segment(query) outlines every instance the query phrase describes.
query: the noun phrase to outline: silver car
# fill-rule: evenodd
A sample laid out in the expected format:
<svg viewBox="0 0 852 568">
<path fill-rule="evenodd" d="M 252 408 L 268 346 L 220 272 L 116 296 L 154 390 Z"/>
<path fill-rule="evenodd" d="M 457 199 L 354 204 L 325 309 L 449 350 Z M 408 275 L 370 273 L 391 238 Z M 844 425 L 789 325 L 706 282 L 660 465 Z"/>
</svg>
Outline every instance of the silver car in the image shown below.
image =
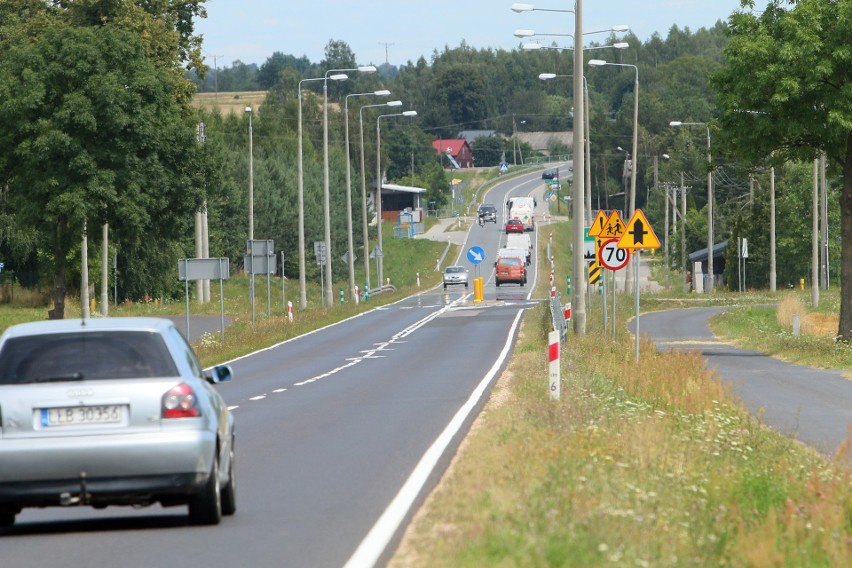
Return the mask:
<svg viewBox="0 0 852 568">
<path fill-rule="evenodd" d="M 234 460 L 234 418 L 212 385 L 232 380 L 229 366 L 218 366 L 206 375 L 188 343 L 171 321 L 157 318 L 105 318 L 101 319 L 43 321 L 12 326 L 0 336 L 0 527 L 12 526 L 23 507 L 74 506 L 147 505 L 159 502 L 164 506 L 188 505 L 189 519 L 193 524 L 218 524 L 222 516 L 236 512 L 236 482 Z"/>
<path fill-rule="evenodd" d="M 459 266 L 450 266 L 446 268 L 443 274 L 443 286 L 445 290 L 450 285 L 464 285 L 466 289 L 468 286 L 468 271 L 463 266 Z"/>
</svg>

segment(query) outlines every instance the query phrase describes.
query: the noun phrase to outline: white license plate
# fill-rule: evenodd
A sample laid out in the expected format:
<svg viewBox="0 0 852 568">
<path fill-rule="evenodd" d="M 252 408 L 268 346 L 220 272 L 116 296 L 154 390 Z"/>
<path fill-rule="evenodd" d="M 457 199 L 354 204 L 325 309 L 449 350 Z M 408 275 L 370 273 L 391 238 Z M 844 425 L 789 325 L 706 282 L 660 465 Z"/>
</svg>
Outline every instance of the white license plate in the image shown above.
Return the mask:
<svg viewBox="0 0 852 568">
<path fill-rule="evenodd" d="M 114 424 L 123 422 L 125 405 L 96 405 L 92 406 L 64 407 L 60 408 L 41 408 L 41 427 L 72 426 L 103 424 Z"/>
</svg>

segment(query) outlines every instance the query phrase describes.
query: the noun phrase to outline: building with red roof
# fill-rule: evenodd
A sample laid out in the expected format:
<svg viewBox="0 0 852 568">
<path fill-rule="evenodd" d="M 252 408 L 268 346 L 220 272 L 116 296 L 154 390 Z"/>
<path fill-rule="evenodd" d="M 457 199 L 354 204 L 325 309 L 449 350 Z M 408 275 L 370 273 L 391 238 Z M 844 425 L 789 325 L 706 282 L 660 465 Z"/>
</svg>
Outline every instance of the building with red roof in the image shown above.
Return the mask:
<svg viewBox="0 0 852 568">
<path fill-rule="evenodd" d="M 459 139 L 441 139 L 432 141 L 432 144 L 438 154 L 449 158 L 450 163 L 454 169 L 467 168 L 473 167 L 474 163 L 471 146 L 464 138 Z"/>
</svg>

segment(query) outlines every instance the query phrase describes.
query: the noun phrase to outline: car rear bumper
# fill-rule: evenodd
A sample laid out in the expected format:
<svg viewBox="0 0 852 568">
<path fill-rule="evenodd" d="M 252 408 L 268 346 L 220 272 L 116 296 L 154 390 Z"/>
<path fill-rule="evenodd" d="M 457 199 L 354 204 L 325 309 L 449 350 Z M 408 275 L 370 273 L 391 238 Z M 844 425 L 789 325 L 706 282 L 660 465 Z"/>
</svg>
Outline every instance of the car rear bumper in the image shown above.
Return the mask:
<svg viewBox="0 0 852 568">
<path fill-rule="evenodd" d="M 7 504 L 18 508 L 79 505 L 145 505 L 159 501 L 174 504 L 185 501 L 186 497 L 199 491 L 208 479 L 210 473 L 196 472 L 191 473 L 150 476 L 107 477 L 103 478 L 85 476 L 77 479 L 63 479 L 6 483 L 0 483 L 0 505 Z"/>
<path fill-rule="evenodd" d="M 195 430 L 182 430 L 122 435 L 16 439 L 4 438 L 0 444 L 0 502 L 35 503 L 45 500 L 58 502 L 60 494 L 80 492 L 81 482 L 84 478 L 88 492 L 116 495 L 174 492 L 191 492 L 208 477 L 216 450 L 216 434 L 211 432 Z"/>
</svg>

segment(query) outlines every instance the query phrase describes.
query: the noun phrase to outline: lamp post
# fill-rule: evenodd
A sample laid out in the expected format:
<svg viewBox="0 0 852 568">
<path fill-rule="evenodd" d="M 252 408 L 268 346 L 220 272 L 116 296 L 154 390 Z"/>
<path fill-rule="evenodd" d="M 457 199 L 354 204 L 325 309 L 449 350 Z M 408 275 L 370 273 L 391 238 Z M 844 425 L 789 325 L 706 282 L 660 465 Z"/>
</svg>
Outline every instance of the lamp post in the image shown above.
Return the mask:
<svg viewBox="0 0 852 568">
<path fill-rule="evenodd" d="M 603 60 L 593 59 L 588 62 L 590 66 L 605 66 L 628 67 L 633 68 L 635 72 L 634 91 L 633 125 L 632 146 L 631 178 L 630 193 L 630 205 L 629 214 L 632 216 L 635 211 L 636 203 L 636 187 L 637 157 L 638 133 L 639 85 L 639 73 L 638 66 L 630 64 L 610 63 Z"/>
<path fill-rule="evenodd" d="M 248 106 L 244 108 L 249 120 L 248 130 L 249 138 L 249 201 L 248 224 L 248 238 L 251 242 L 254 237 L 253 186 L 253 139 L 252 116 L 252 107 Z M 252 308 L 252 323 L 254 323 L 254 271 L 252 267 L 249 283 L 249 297 Z M 250 246 L 249 248 L 249 255 L 253 254 Z"/>
<path fill-rule="evenodd" d="M 524 38 L 536 36 L 551 37 L 570 37 L 574 41 L 574 34 L 554 33 L 542 33 L 527 29 L 519 29 L 514 32 L 515 37 Z M 603 33 L 621 33 L 629 31 L 629 26 L 625 25 L 617 25 L 609 28 L 586 32 L 582 35 L 589 35 Z M 584 48 L 584 50 L 606 48 L 614 46 L 598 46 L 594 47 Z M 539 44 L 525 44 L 524 49 L 538 49 L 534 47 L 527 47 L 527 45 L 541 45 Z M 541 46 L 541 48 L 548 48 L 548 46 Z M 622 50 L 622 47 L 617 48 Z"/>
<path fill-rule="evenodd" d="M 622 177 L 625 209 L 629 212 L 629 195 L 630 197 L 629 181 L 631 166 L 630 164 L 631 156 L 629 151 L 625 150 L 620 146 L 617 146 L 617 151 L 625 154 L 624 165 L 622 172 Z"/>
<path fill-rule="evenodd" d="M 584 208 L 580 205 L 583 201 L 585 181 L 585 157 L 583 152 L 575 152 L 574 161 L 574 183 L 572 188 L 573 212 L 573 227 L 572 244 L 574 253 L 572 267 L 575 284 L 572 288 L 573 293 L 572 297 L 573 325 L 575 333 L 585 336 L 586 328 L 586 304 L 585 299 L 586 285 L 585 262 L 581 253 L 584 246 Z M 573 91 L 575 106 L 575 113 L 581 117 L 584 116 L 585 101 L 582 95 L 584 75 L 583 66 L 583 49 L 575 49 L 573 61 L 574 74 L 573 81 Z M 574 10 L 536 8 L 531 4 L 518 3 L 511 5 L 514 12 L 543 11 L 573 13 L 575 17 L 574 38 L 583 38 L 582 0 L 576 0 Z M 585 123 L 581 120 L 575 123 L 574 133 L 576 139 L 585 140 Z"/>
<path fill-rule="evenodd" d="M 635 72 L 634 89 L 633 125 L 632 142 L 632 161 L 630 161 L 630 190 L 629 213 L 631 219 L 635 212 L 636 206 L 636 181 L 638 154 L 637 155 L 638 137 L 639 84 L 639 71 L 638 66 L 630 64 L 610 63 L 603 60 L 593 59 L 589 61 L 589 66 L 604 66 L 627 67 L 633 68 Z M 628 290 L 631 283 L 631 276 L 633 272 L 628 265 L 626 272 L 626 279 L 625 285 Z M 629 262 L 631 264 L 637 261 L 632 257 Z M 638 286 L 636 292 L 638 295 Z"/>
<path fill-rule="evenodd" d="M 362 215 L 364 251 L 364 261 L 366 285 L 368 291 L 370 288 L 370 276 L 369 257 L 370 253 L 368 231 L 368 214 L 366 184 L 366 175 L 364 145 L 363 110 L 366 108 L 389 107 L 397 107 L 403 104 L 401 100 L 396 100 L 385 103 L 368 105 L 363 105 L 359 110 L 360 144 L 361 178 L 362 204 Z"/>
<path fill-rule="evenodd" d="M 382 207 L 381 194 L 382 188 L 381 163 L 381 141 L 380 122 L 382 118 L 396 117 L 401 116 L 412 117 L 417 115 L 416 111 L 411 110 L 399 113 L 379 115 L 377 118 L 377 157 L 376 194 L 377 226 L 377 239 L 378 243 L 377 266 L 377 277 L 379 286 L 383 286 L 383 265 L 382 232 Z"/>
<path fill-rule="evenodd" d="M 522 49 L 528 51 L 532 51 L 545 49 L 566 50 L 573 50 L 573 48 L 558 46 L 548 46 L 537 43 L 527 43 L 522 45 Z M 613 48 L 616 49 L 625 49 L 629 48 L 630 44 L 626 42 L 617 42 L 610 45 L 596 46 L 592 46 L 583 48 L 584 51 L 607 49 Z"/>
<path fill-rule="evenodd" d="M 254 236 L 253 189 L 253 139 L 252 116 L 252 107 L 248 106 L 244 108 L 249 120 L 248 126 L 249 142 L 249 201 L 248 224 L 248 236 L 249 240 L 253 240 Z"/>
<path fill-rule="evenodd" d="M 324 103 L 323 108 L 323 195 L 324 217 L 325 263 L 325 267 L 327 282 L 325 304 L 328 308 L 334 306 L 334 295 L 333 288 L 331 236 L 330 207 L 329 168 L 328 125 L 328 81 L 329 75 L 358 71 L 366 73 L 376 72 L 376 66 L 363 66 L 349 69 L 334 69 L 326 71 L 323 86 Z"/>
<path fill-rule="evenodd" d="M 298 157 L 297 180 L 298 220 L 298 240 L 300 296 L 300 309 L 304 310 L 307 306 L 305 268 L 305 243 L 304 220 L 304 196 L 303 173 L 303 147 L 302 124 L 302 83 L 314 81 L 345 80 L 349 77 L 344 74 L 336 74 L 326 77 L 310 78 L 299 81 L 298 88 L 298 111 L 297 144 Z"/>
<path fill-rule="evenodd" d="M 713 191 L 711 141 L 710 126 L 704 122 L 691 122 L 673 121 L 669 123 L 671 127 L 690 126 L 705 126 L 707 135 L 707 146 L 708 176 L 707 180 L 708 192 L 708 261 L 707 267 L 709 276 L 707 288 L 708 293 L 712 293 L 714 288 L 713 257 L 714 236 L 713 215 L 714 202 Z"/>
<path fill-rule="evenodd" d="M 585 104 L 584 109 L 585 110 L 583 120 L 585 120 L 586 134 L 584 143 L 586 172 L 585 173 L 585 224 L 590 225 L 592 221 L 591 208 L 591 185 L 590 164 L 591 160 L 590 151 L 590 136 L 589 132 L 590 114 L 590 105 L 588 91 L 588 84 L 586 78 L 583 76 Z M 542 73 L 538 75 L 540 80 L 550 80 L 556 78 L 570 78 L 574 75 L 562 75 L 551 73 Z M 610 48 L 616 46 L 606 46 Z"/>
<path fill-rule="evenodd" d="M 355 284 L 353 230 L 351 192 L 351 175 L 350 152 L 349 137 L 348 114 L 348 102 L 350 97 L 369 96 L 388 96 L 391 94 L 389 90 L 378 90 L 373 92 L 363 93 L 355 93 L 346 95 L 344 108 L 345 126 L 346 169 L 346 200 L 347 222 L 348 252 L 349 282 L 349 290 L 350 294 L 354 294 Z"/>
</svg>

